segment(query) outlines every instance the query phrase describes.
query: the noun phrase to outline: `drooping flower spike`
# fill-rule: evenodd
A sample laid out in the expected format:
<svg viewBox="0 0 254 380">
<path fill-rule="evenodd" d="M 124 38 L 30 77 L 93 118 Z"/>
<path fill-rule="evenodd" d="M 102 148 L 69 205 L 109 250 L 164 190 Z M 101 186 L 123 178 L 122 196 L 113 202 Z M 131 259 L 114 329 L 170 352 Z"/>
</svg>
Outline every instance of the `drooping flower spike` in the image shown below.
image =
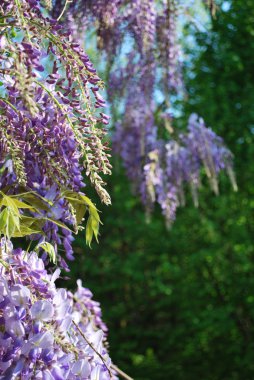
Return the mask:
<svg viewBox="0 0 254 380">
<path fill-rule="evenodd" d="M 44 218 L 43 234 L 39 233 L 31 235 L 31 224 L 27 225 L 25 230 L 18 236 L 29 236 L 33 239 L 52 241 L 56 251 L 61 244 L 64 248 L 68 259 L 73 259 L 73 251 L 71 245 L 73 238 L 69 228 L 60 228 L 63 223 L 77 232 L 82 219 L 78 213 L 77 200 L 72 202 L 62 195 L 67 190 L 79 194 L 85 186 L 83 178 L 84 174 L 95 188 L 102 202 L 109 204 L 110 199 L 100 174 L 110 174 L 111 168 L 107 144 L 105 137 L 109 117 L 103 112 L 105 102 L 101 94 L 103 84 L 87 55 L 71 38 L 70 33 L 63 30 L 57 22 L 43 15 L 40 1 L 3 1 L 0 6 L 0 50 L 0 172 L 0 190 L 12 196 L 31 191 L 51 203 L 50 210 L 44 207 L 37 209 L 33 201 L 34 215 Z M 85 209 L 90 209 L 81 193 L 79 201 L 83 204 L 83 217 Z M 99 217 L 93 227 L 99 223 Z M 62 265 L 66 267 L 62 258 Z M 8 219 L 13 218 L 9 214 Z"/>
<path fill-rule="evenodd" d="M 167 116 L 174 108 L 174 101 L 180 99 L 184 90 L 182 71 L 183 59 L 179 37 L 179 16 L 187 12 L 192 3 L 178 0 L 163 0 L 159 1 L 149 0 L 118 0 L 112 2 L 81 0 L 77 4 L 71 3 L 60 21 L 66 24 L 72 17 L 72 24 L 78 26 L 80 38 L 91 27 L 97 32 L 97 46 L 107 60 L 108 96 L 112 106 L 113 119 L 115 126 L 113 133 L 113 150 L 121 156 L 128 176 L 132 182 L 135 192 L 139 193 L 148 211 L 156 201 L 160 204 L 168 224 L 173 222 L 178 205 L 184 204 L 185 183 L 191 187 L 194 203 L 198 204 L 198 191 L 201 181 L 201 172 L 203 167 L 214 192 L 218 193 L 218 172 L 226 169 L 236 189 L 232 167 L 232 155 L 223 145 L 221 139 L 205 126 L 203 121 L 195 116 L 190 117 L 187 132 L 174 141 L 170 133 L 172 121 Z M 52 13 L 56 16 L 63 7 L 63 0 L 56 0 Z M 214 4 L 211 0 L 202 2 L 212 11 Z"/>
<path fill-rule="evenodd" d="M 22 183 L 26 183 L 26 179 L 31 170 L 24 161 L 31 149 L 35 149 L 31 153 L 37 160 L 36 164 L 38 173 L 45 178 L 46 184 L 55 181 L 61 186 L 70 187 L 81 187 L 78 161 L 81 160 L 88 176 L 104 202 L 108 203 L 109 199 L 102 187 L 103 182 L 99 177 L 99 173 L 109 174 L 110 170 L 107 149 L 102 141 L 106 131 L 99 127 L 100 123 L 107 124 L 107 119 L 95 110 L 105 106 L 105 102 L 99 92 L 102 83 L 88 57 L 76 43 L 71 42 L 69 33 L 63 31 L 55 21 L 43 16 L 40 9 L 38 1 L 9 2 L 4 0 L 0 8 L 0 17 L 5 20 L 0 29 L 1 67 L 1 105 L 2 112 L 1 129 L 6 141 L 5 155 L 11 154 L 11 147 L 21 150 L 24 155 L 22 160 L 24 167 L 22 173 L 16 173 L 17 180 Z M 64 140 L 61 144 L 62 134 L 66 135 Z M 15 130 L 16 125 L 20 126 L 18 131 Z M 72 174 L 71 167 L 75 167 Z M 49 144 L 54 144 L 51 149 Z M 77 183 L 72 178 L 73 174 Z"/>
</svg>

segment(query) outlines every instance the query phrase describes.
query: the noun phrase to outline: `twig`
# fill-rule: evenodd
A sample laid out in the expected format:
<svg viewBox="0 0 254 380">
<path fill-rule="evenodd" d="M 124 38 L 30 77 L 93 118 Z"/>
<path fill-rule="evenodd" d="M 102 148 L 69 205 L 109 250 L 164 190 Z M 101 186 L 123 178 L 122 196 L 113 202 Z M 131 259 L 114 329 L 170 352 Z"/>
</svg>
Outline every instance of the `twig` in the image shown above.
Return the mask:
<svg viewBox="0 0 254 380">
<path fill-rule="evenodd" d="M 88 340 L 80 328 L 73 319 L 72 321 L 73 323 L 82 337 L 83 337 L 86 342 L 100 358 L 107 369 L 109 373 L 110 377 L 111 378 L 112 378 L 112 374 L 109 367 L 107 365 L 104 358 L 103 357 L 95 348 L 92 343 Z"/>
<path fill-rule="evenodd" d="M 2 97 L 0 97 L 0 100 L 4 102 L 9 106 L 17 113 L 19 113 L 18 109 L 14 106 L 6 99 Z"/>
<path fill-rule="evenodd" d="M 60 15 L 58 16 L 57 21 L 59 21 L 63 15 L 66 10 L 68 3 L 71 3 L 73 1 L 71 0 L 66 0 L 62 11 Z"/>
<path fill-rule="evenodd" d="M 119 375 L 123 378 L 127 380 L 135 380 L 129 376 L 115 365 L 113 364 L 111 364 L 111 368 L 115 371 L 116 371 L 118 375 Z"/>
</svg>

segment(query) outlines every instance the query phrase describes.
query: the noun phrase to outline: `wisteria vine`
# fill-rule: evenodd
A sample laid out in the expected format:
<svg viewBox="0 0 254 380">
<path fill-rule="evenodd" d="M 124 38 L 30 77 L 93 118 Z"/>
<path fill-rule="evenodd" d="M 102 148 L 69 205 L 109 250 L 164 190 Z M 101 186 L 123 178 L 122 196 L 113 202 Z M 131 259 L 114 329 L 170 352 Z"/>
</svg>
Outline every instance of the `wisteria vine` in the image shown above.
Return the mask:
<svg viewBox="0 0 254 380">
<path fill-rule="evenodd" d="M 221 170 L 227 171 L 235 189 L 232 155 L 217 135 L 196 115 L 191 115 L 186 132 L 172 138 L 172 121 L 169 117 L 172 97 L 183 91 L 181 52 L 177 30 L 177 21 L 182 5 L 180 0 L 104 0 L 54 1 L 42 0 L 3 0 L 0 5 L 0 254 L 0 379 L 41 379 L 45 380 L 80 379 L 104 380 L 117 378 L 118 373 L 130 379 L 111 363 L 106 343 L 107 329 L 101 318 L 101 311 L 98 303 L 92 300 L 92 293 L 78 281 L 78 290 L 74 293 L 55 287 L 61 269 L 68 270 L 68 265 L 60 251 L 64 249 L 67 260 L 74 260 L 72 244 L 74 234 L 85 228 L 86 242 L 90 245 L 92 238 L 98 239 L 100 219 L 96 205 L 83 193 L 87 181 L 93 185 L 101 201 L 110 205 L 110 197 L 105 188 L 104 176 L 111 173 L 110 155 L 106 133 L 110 117 L 104 112 L 105 102 L 102 93 L 104 86 L 87 54 L 80 46 L 85 32 L 91 30 L 95 32 L 98 50 L 105 61 L 105 69 L 115 131 L 113 138 L 114 151 L 122 157 L 128 175 L 149 213 L 158 202 L 169 225 L 174 220 L 177 207 L 184 202 L 185 186 L 190 186 L 195 204 L 199 203 L 197 195 L 201 182 L 201 170 L 205 171 L 214 192 L 218 194 L 218 175 Z M 15 238 L 26 238 L 27 249 L 16 247 Z M 160 105 L 156 100 L 156 91 L 164 97 Z M 214 10 L 213 1 L 205 1 L 213 14 Z"/>
<path fill-rule="evenodd" d="M 68 228 L 62 228 L 62 234 L 58 225 L 62 223 L 71 225 L 72 229 L 77 230 L 80 222 L 76 205 L 82 201 L 82 195 L 75 203 L 63 196 L 64 191 L 70 190 L 78 194 L 84 188 L 83 172 L 94 186 L 103 203 L 110 204 L 110 198 L 105 188 L 101 174 L 110 174 L 111 168 L 107 144 L 105 140 L 105 130 L 109 117 L 101 111 L 105 104 L 99 90 L 104 86 L 88 57 L 78 44 L 71 41 L 70 33 L 63 30 L 54 20 L 42 15 L 42 9 L 38 1 L 3 1 L 0 7 L 1 30 L 0 35 L 0 76 L 1 84 L 0 91 L 1 135 L 0 158 L 2 174 L 0 180 L 1 189 L 8 188 L 7 192 L 14 194 L 33 192 L 45 198 L 47 202 L 52 202 L 48 212 L 44 208 L 40 211 L 44 218 L 43 239 L 53 242 L 56 250 L 60 243 L 64 246 L 68 259 L 74 259 L 71 245 L 72 235 Z M 40 239 L 41 234 L 33 234 L 31 239 Z M 67 267 L 63 259 L 59 256 L 62 266 Z M 84 207 L 91 208 L 83 198 Z M 55 224 L 52 220 L 59 221 Z"/>
<path fill-rule="evenodd" d="M 61 15 L 62 25 L 72 25 L 75 38 L 82 42 L 86 31 L 95 30 L 98 52 L 107 63 L 104 66 L 108 83 L 108 98 L 111 104 L 113 123 L 113 150 L 121 157 L 128 176 L 133 184 L 134 191 L 139 194 L 148 213 L 152 211 L 154 203 L 159 203 L 168 225 L 174 221 L 177 208 L 184 203 L 185 184 L 190 185 L 195 205 L 198 204 L 198 192 L 201 182 L 201 174 L 204 169 L 212 189 L 217 195 L 219 171 L 227 170 L 235 191 L 236 185 L 233 173 L 233 156 L 226 148 L 221 139 L 206 127 L 202 118 L 192 115 L 185 132 L 178 136 L 172 135 L 174 121 L 172 117 L 174 113 L 175 101 L 181 99 L 185 91 L 182 70 L 184 57 L 179 36 L 180 25 L 179 18 L 189 13 L 192 2 L 177 0 L 128 0 L 100 1 L 81 0 L 69 3 L 65 13 Z M 63 8 L 64 0 L 56 0 L 51 11 L 56 18 Z M 216 8 L 214 1 L 205 1 L 202 2 L 214 16 Z"/>
<path fill-rule="evenodd" d="M 109 204 L 110 198 L 101 175 L 110 174 L 111 168 L 105 130 L 109 117 L 102 111 L 106 103 L 100 93 L 103 84 L 87 55 L 72 39 L 70 33 L 65 30 L 54 20 L 47 16 L 42 2 L 35 0 L 3 0 L 0 6 L 0 201 L 0 339 L 0 376 L 1 380 L 14 379 L 41 379 L 46 380 L 77 379 L 116 379 L 120 370 L 111 363 L 106 343 L 107 329 L 101 318 L 100 305 L 92 299 L 92 293 L 78 281 L 78 288 L 75 294 L 55 287 L 55 280 L 60 276 L 60 267 L 68 271 L 68 266 L 60 252 L 64 248 L 68 260 L 74 259 L 72 246 L 73 234 L 84 228 L 81 224 L 86 217 L 86 240 L 89 245 L 94 236 L 97 240 L 100 219 L 96 206 L 84 193 L 84 178 L 94 186 L 102 202 Z M 27 249 L 13 248 L 15 238 L 27 237 Z"/>
</svg>

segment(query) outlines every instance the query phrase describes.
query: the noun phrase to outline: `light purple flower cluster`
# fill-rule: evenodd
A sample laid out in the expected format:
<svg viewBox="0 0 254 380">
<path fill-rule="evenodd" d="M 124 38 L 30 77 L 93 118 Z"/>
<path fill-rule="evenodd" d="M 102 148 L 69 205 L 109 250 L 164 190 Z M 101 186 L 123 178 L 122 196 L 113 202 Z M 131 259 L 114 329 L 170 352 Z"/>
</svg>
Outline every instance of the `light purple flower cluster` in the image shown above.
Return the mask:
<svg viewBox="0 0 254 380">
<path fill-rule="evenodd" d="M 70 4 L 69 10 L 66 14 L 66 21 L 73 14 L 72 21 L 79 24 L 79 31 L 81 30 L 84 19 L 86 27 L 91 26 L 96 27 L 98 47 L 106 52 L 106 57 L 108 61 L 109 79 L 108 95 L 111 102 L 113 110 L 117 109 L 114 115 L 116 129 L 113 135 L 113 148 L 123 159 L 128 176 L 133 182 L 136 191 L 141 192 L 144 203 L 149 207 L 149 196 L 145 195 L 144 176 L 144 165 L 149 164 L 149 152 L 160 150 L 163 143 L 159 142 L 157 119 L 155 122 L 154 115 L 160 105 L 156 102 L 155 91 L 159 90 L 164 97 L 162 111 L 168 108 L 169 98 L 172 92 L 177 93 L 182 87 L 180 56 L 177 27 L 178 17 L 178 0 L 156 2 L 152 0 L 137 0 L 133 1 L 121 0 L 112 2 L 111 10 L 109 13 L 109 2 L 101 0 L 94 3 L 88 0 L 83 0 L 77 4 Z M 176 190 L 169 188 L 164 193 L 160 192 L 160 202 L 164 210 L 168 209 L 167 203 L 177 202 Z M 53 11 L 59 13 L 64 1 L 57 0 Z M 165 175 L 164 164 L 162 170 L 158 173 Z M 175 214 L 165 211 L 167 215 Z M 127 49 L 127 55 L 123 52 Z M 158 183 L 158 178 L 154 181 Z"/>
<path fill-rule="evenodd" d="M 110 164 L 107 143 L 103 142 L 106 132 L 105 127 L 108 123 L 109 117 L 100 110 L 106 105 L 100 93 L 102 83 L 88 57 L 78 44 L 72 41 L 70 33 L 63 30 L 56 21 L 43 16 L 39 0 L 17 2 L 4 0 L 0 6 L 0 17 L 6 21 L 0 27 L 0 111 L 1 115 L 0 136 L 0 189 L 11 186 L 10 193 L 18 193 L 26 190 L 35 192 L 55 203 L 49 214 L 43 212 L 44 215 L 68 224 L 74 225 L 73 213 L 67 203 L 61 197 L 61 191 L 66 189 L 78 192 L 84 187 L 82 176 L 82 169 L 94 186 L 103 202 L 110 204 L 110 197 L 104 188 L 105 184 L 99 174 L 110 174 Z M 48 239 L 54 243 L 56 251 L 59 244 L 64 246 L 68 259 L 73 259 L 72 236 L 68 230 L 63 230 L 63 236 L 59 233 L 61 228 L 49 221 L 45 225 L 44 230 Z M 67 267 L 62 258 L 62 266 Z"/>
<path fill-rule="evenodd" d="M 177 27 L 178 13 L 178 6 L 179 0 L 168 0 L 164 6 L 163 12 L 157 19 L 157 34 L 158 44 L 160 47 L 160 62 L 163 69 L 164 73 L 162 80 L 166 80 L 169 91 L 178 92 L 182 89 L 183 85 L 182 72 L 182 66 L 180 58 L 181 56 L 181 48 L 178 39 Z"/>
<path fill-rule="evenodd" d="M 128 27 L 130 31 L 133 35 L 138 46 L 140 51 L 144 54 L 148 49 L 151 53 L 151 48 L 155 48 L 156 26 L 156 15 L 155 4 L 154 0 L 137 0 L 130 2 L 127 6 L 127 8 L 124 12 L 124 16 L 128 23 Z"/>
<path fill-rule="evenodd" d="M 6 146 L 9 154 L 15 148 L 22 154 L 24 148 L 26 153 L 36 144 L 32 152 L 40 163 L 38 170 L 43 177 L 48 176 L 45 181 L 54 179 L 56 183 L 67 187 L 80 186 L 80 176 L 77 160 L 82 159 L 87 174 L 97 190 L 103 201 L 108 202 L 104 193 L 100 188 L 103 182 L 98 179 L 100 171 L 107 175 L 110 171 L 107 150 L 102 140 L 105 133 L 104 128 L 98 128 L 97 123 L 108 124 L 108 117 L 95 111 L 99 108 L 104 107 L 105 102 L 99 93 L 101 81 L 88 57 L 77 44 L 71 41 L 70 34 L 64 31 L 55 21 L 42 16 L 38 1 L 24 1 L 18 7 L 15 2 L 4 1 L 0 9 L 0 15 L 6 18 L 6 22 L 15 25 L 15 29 L 4 27 L 0 29 L 1 68 L 2 96 L 0 105 L 5 115 L 2 125 L 2 133 L 7 141 Z M 13 129 L 8 130 L 9 123 L 20 126 L 20 130 L 16 132 L 18 136 L 13 135 Z M 22 178 L 17 178 L 23 182 L 29 173 L 29 168 L 25 166 Z M 63 135 L 67 135 L 64 140 L 60 145 Z M 54 136 L 55 142 L 49 150 Z M 71 156 L 66 156 L 69 148 Z M 73 183 L 73 175 L 77 183 Z M 71 169 L 74 165 L 73 174 Z"/>
<path fill-rule="evenodd" d="M 145 66 L 149 66 L 150 72 L 152 62 L 152 74 L 154 78 L 163 73 L 162 84 L 166 77 L 167 85 L 162 87 L 166 97 L 169 97 L 169 91 L 173 89 L 178 90 L 181 85 L 181 80 L 180 49 L 178 40 L 177 25 L 179 0 L 164 0 L 157 2 L 154 0 L 119 0 L 109 1 L 101 0 L 94 2 L 90 0 L 82 0 L 77 3 L 71 3 L 65 17 L 63 16 L 62 21 L 68 24 L 70 19 L 75 23 L 79 25 L 79 35 L 89 27 L 95 28 L 97 32 L 97 42 L 98 48 L 103 50 L 107 53 L 108 67 L 110 75 L 115 75 L 115 67 L 114 62 L 117 61 L 118 70 L 121 65 L 121 56 L 128 45 L 132 47 L 132 51 L 135 55 L 135 62 L 139 61 L 139 75 Z M 64 0 L 56 0 L 52 11 L 54 16 L 59 15 L 64 6 Z M 110 82 L 111 88 L 115 83 Z M 150 88 L 150 92 L 153 93 L 153 88 Z M 125 86 L 125 82 L 121 85 Z"/>
<path fill-rule="evenodd" d="M 138 188 L 138 182 L 142 177 L 144 159 L 146 159 L 148 153 L 155 147 L 156 135 L 156 127 L 154 127 L 154 123 L 152 110 L 149 108 L 147 100 L 148 100 L 141 91 L 136 92 L 137 88 L 130 85 L 128 94 L 125 105 L 126 115 L 122 123 L 118 122 L 116 125 L 116 130 L 113 136 L 113 151 L 121 156 L 128 176 Z M 142 113 L 140 113 L 140 109 L 142 109 Z M 149 83 L 148 81 L 144 83 Z"/>
<path fill-rule="evenodd" d="M 31 379 L 54 380 L 83 380 L 87 379 L 98 380 L 116 379 L 106 347 L 106 327 L 101 319 L 101 312 L 99 304 L 92 300 L 92 293 L 78 281 L 78 290 L 73 294 L 63 289 L 56 289 L 55 282 L 61 272 L 57 270 L 50 276 L 45 269 L 43 261 L 34 253 L 25 252 L 20 249 L 13 250 L 11 243 L 2 239 L 0 248 L 2 257 L 0 264 L 0 379 Z"/>
<path fill-rule="evenodd" d="M 68 270 L 68 266 L 56 250 L 61 245 L 65 248 L 68 259 L 73 259 L 72 234 L 65 224 L 71 225 L 77 232 L 87 209 L 89 213 L 90 225 L 87 221 L 86 239 L 89 243 L 93 234 L 97 237 L 99 218 L 95 205 L 80 191 L 83 187 L 82 168 L 96 189 L 102 201 L 108 204 L 110 200 L 100 174 L 110 174 L 108 147 L 104 139 L 109 117 L 100 110 L 106 105 L 100 93 L 102 83 L 88 57 L 72 39 L 69 33 L 63 30 L 56 21 L 43 16 L 41 4 L 38 0 L 11 1 L 3 0 L 0 5 L 0 56 L 0 190 L 1 232 L 5 237 L 0 240 L 0 379 L 85 380 L 102 380 L 117 379 L 115 369 L 108 355 L 106 338 L 107 328 L 103 322 L 99 303 L 92 299 L 92 293 L 78 281 L 78 288 L 75 294 L 55 287 L 55 280 L 59 277 L 60 268 L 50 275 L 46 270 L 47 258 Z M 28 236 L 32 240 L 39 240 L 34 252 L 24 251 L 20 248 L 13 249 L 10 237 Z M 41 259 L 37 256 L 41 248 L 45 250 Z"/>
<path fill-rule="evenodd" d="M 98 48 L 106 52 L 109 88 L 108 93 L 112 107 L 115 124 L 115 131 L 113 135 L 113 150 L 122 157 L 124 166 L 136 192 L 141 194 L 142 200 L 148 210 L 152 209 L 154 202 L 159 203 L 168 223 L 174 220 L 176 211 L 180 204 L 184 204 L 185 185 L 190 185 L 195 205 L 199 204 L 197 194 L 201 183 L 200 174 L 203 167 L 214 192 L 218 193 L 218 174 L 221 170 L 226 169 L 236 189 L 232 167 L 232 155 L 224 146 L 222 140 L 209 129 L 205 127 L 203 120 L 193 115 L 190 119 L 187 133 L 179 136 L 177 141 L 169 139 L 172 128 L 169 121 L 162 116 L 172 111 L 175 99 L 180 99 L 184 90 L 182 74 L 182 55 L 179 40 L 179 15 L 192 4 L 178 0 L 163 0 L 158 2 L 154 0 L 117 0 L 110 2 L 102 0 L 95 2 L 83 0 L 76 4 L 71 4 L 63 22 L 73 15 L 72 22 L 79 24 L 79 31 L 83 29 L 81 21 L 85 20 L 86 28 L 93 27 L 97 32 Z M 56 0 L 53 12 L 63 7 L 63 0 Z M 210 8 L 214 6 L 213 1 L 204 1 Z"/>
<path fill-rule="evenodd" d="M 218 195 L 218 177 L 220 172 L 225 170 L 230 178 L 233 188 L 237 190 L 233 169 L 233 155 L 225 146 L 222 139 L 216 135 L 213 131 L 205 126 L 203 119 L 194 114 L 190 116 L 186 133 L 180 134 L 176 140 L 172 139 L 168 141 L 159 139 L 157 129 L 154 123 L 153 115 L 144 103 L 143 107 L 146 117 L 146 124 L 142 128 L 140 124 L 139 113 L 129 112 L 127 118 L 127 124 L 124 129 L 118 126 L 114 137 L 115 151 L 121 156 L 128 176 L 133 184 L 134 193 L 141 195 L 141 199 L 149 215 L 157 201 L 169 226 L 175 220 L 177 207 L 185 205 L 185 196 L 186 186 L 190 187 L 191 192 L 195 206 L 198 206 L 198 191 L 201 185 L 202 171 L 204 170 L 212 190 Z M 139 102 L 133 93 L 132 102 Z M 140 144 L 141 140 L 145 143 Z"/>
</svg>

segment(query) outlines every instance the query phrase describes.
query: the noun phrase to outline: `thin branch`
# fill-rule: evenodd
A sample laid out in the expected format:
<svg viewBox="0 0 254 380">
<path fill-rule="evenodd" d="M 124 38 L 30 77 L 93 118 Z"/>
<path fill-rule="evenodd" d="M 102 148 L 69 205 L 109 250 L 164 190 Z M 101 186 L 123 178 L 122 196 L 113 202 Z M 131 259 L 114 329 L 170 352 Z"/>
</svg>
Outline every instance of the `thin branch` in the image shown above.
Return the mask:
<svg viewBox="0 0 254 380">
<path fill-rule="evenodd" d="M 6 99 L 2 97 L 0 97 L 0 100 L 4 102 L 9 106 L 17 113 L 19 113 L 18 109 L 14 106 Z"/>
<path fill-rule="evenodd" d="M 100 358 L 107 369 L 109 373 L 110 377 L 111 378 L 112 378 L 112 374 L 109 367 L 107 365 L 104 358 L 103 357 L 95 348 L 92 343 L 88 340 L 80 328 L 73 319 L 72 322 L 75 326 L 80 334 L 84 339 L 86 342 Z"/>
<path fill-rule="evenodd" d="M 59 21 L 65 12 L 68 4 L 72 2 L 72 0 L 66 0 L 62 11 L 60 15 L 58 16 L 57 21 Z"/>
<path fill-rule="evenodd" d="M 116 371 L 118 375 L 127 380 L 135 380 L 129 376 L 115 365 L 113 364 L 111 364 L 111 368 L 115 371 Z"/>
</svg>

